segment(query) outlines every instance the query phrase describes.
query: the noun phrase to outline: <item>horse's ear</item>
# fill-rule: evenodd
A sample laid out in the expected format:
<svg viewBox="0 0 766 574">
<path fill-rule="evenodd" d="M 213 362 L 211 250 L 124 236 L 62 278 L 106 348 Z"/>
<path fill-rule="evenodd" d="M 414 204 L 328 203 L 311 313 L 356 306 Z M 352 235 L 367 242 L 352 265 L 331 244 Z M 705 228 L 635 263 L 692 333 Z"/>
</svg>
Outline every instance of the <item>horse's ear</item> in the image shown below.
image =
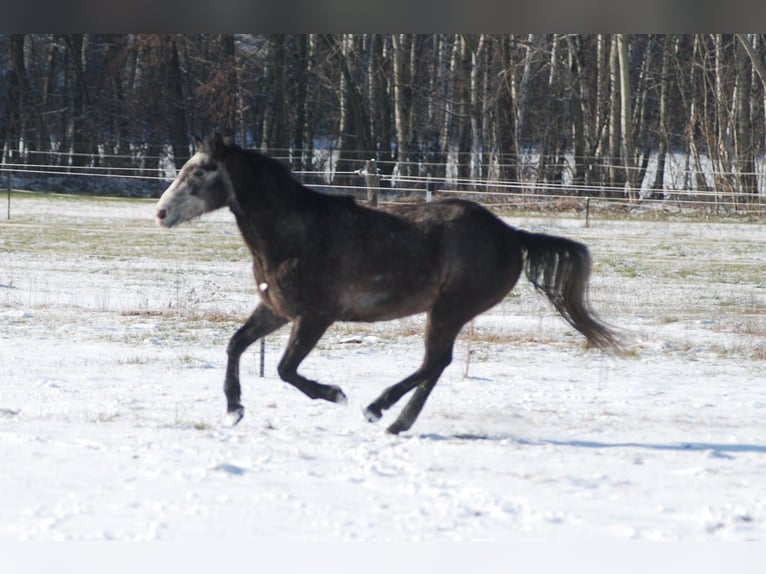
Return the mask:
<svg viewBox="0 0 766 574">
<path fill-rule="evenodd" d="M 192 134 L 192 137 L 194 145 L 196 151 L 201 151 L 204 146 L 205 145 L 203 140 L 199 135 L 195 133 L 196 134 Z"/>
<path fill-rule="evenodd" d="M 223 154 L 224 150 L 226 146 L 224 139 L 220 133 L 216 132 L 211 140 L 211 152 L 214 157 Z"/>
</svg>

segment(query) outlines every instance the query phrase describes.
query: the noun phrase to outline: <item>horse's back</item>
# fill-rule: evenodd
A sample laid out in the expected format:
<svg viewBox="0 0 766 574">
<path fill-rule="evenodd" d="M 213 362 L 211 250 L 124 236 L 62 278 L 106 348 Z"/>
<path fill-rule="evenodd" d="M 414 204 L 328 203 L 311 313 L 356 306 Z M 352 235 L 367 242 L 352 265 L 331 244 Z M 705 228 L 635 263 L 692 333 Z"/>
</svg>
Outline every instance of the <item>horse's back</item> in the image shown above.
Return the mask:
<svg viewBox="0 0 766 574">
<path fill-rule="evenodd" d="M 346 253 L 357 252 L 342 266 L 354 271 L 348 274 L 343 297 L 347 309 L 355 309 L 348 315 L 365 320 L 402 316 L 428 310 L 440 301 L 446 305 L 461 305 L 469 312 L 487 309 L 501 300 L 517 281 L 522 265 L 521 251 L 515 230 L 477 203 L 461 200 L 446 200 L 424 204 L 396 205 L 377 210 L 362 209 L 366 213 L 358 215 L 359 226 L 356 230 L 355 247 Z"/>
<path fill-rule="evenodd" d="M 472 313 L 486 310 L 501 300 L 516 283 L 522 269 L 523 259 L 517 231 L 484 207 L 474 202 L 455 199 L 425 205 L 433 205 L 434 217 L 442 222 L 442 253 L 449 289 L 443 296 L 453 301 L 459 301 Z"/>
</svg>

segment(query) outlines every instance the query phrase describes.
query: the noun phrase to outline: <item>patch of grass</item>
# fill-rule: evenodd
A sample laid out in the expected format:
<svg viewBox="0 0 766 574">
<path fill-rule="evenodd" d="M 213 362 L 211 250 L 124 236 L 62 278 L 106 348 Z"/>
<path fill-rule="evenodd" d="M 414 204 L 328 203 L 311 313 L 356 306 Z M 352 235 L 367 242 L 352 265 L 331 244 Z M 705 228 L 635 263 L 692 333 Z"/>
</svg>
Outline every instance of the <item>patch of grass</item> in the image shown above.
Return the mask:
<svg viewBox="0 0 766 574">
<path fill-rule="evenodd" d="M 639 272 L 637 266 L 633 264 L 616 264 L 615 267 L 619 274 L 624 277 L 629 278 L 635 278 L 639 276 Z"/>
<path fill-rule="evenodd" d="M 119 413 L 98 413 L 92 417 L 92 422 L 99 423 L 99 424 L 115 422 L 120 416 Z"/>
<path fill-rule="evenodd" d="M 136 355 L 130 355 L 132 356 L 125 357 L 118 360 L 117 363 L 120 365 L 144 365 L 148 363 L 148 359 L 144 356 Z"/>
<path fill-rule="evenodd" d="M 766 343 L 761 342 L 761 343 L 755 345 L 752 350 L 750 354 L 750 358 L 754 360 L 762 361 L 766 361 Z"/>
</svg>

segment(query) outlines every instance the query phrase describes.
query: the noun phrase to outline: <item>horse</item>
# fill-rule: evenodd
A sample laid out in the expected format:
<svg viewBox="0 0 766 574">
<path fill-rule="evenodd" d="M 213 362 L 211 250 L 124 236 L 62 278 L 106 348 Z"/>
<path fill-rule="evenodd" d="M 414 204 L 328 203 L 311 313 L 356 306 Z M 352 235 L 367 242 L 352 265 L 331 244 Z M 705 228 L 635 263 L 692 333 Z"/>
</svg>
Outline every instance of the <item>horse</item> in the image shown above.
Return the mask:
<svg viewBox="0 0 766 574">
<path fill-rule="evenodd" d="M 425 312 L 425 354 L 418 370 L 386 389 L 362 411 L 369 422 L 376 422 L 409 391 L 415 392 L 387 431 L 396 434 L 411 429 L 444 369 L 452 362 L 454 341 L 465 324 L 503 300 L 517 282 L 523 269 L 536 290 L 546 295 L 559 314 L 595 348 L 616 351 L 620 345 L 617 331 L 600 320 L 591 308 L 587 296 L 592 261 L 586 245 L 567 238 L 525 231 L 508 225 L 484 207 L 468 200 L 452 199 L 416 204 L 397 204 L 374 208 L 358 204 L 353 197 L 323 193 L 301 184 L 282 162 L 259 152 L 239 147 L 218 135 L 196 143 L 196 149 L 155 205 L 155 220 L 161 227 L 170 228 L 220 208 L 229 207 L 252 257 L 252 268 L 260 300 L 246 322 L 235 332 L 228 343 L 224 388 L 227 421 L 234 426 L 244 417 L 239 372 L 240 356 L 252 343 L 288 323 L 292 323 L 287 345 L 277 367 L 279 377 L 311 398 L 345 405 L 347 397 L 341 388 L 307 379 L 297 369 L 333 322 L 378 322 Z"/>
</svg>

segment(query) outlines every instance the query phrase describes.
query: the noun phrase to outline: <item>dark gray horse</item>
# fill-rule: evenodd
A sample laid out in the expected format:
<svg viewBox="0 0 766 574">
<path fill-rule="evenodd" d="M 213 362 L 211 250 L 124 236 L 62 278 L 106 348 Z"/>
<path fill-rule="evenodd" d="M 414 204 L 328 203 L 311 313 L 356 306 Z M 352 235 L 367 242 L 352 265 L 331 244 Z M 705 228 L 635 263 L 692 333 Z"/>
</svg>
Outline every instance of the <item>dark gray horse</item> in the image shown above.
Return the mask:
<svg viewBox="0 0 766 574">
<path fill-rule="evenodd" d="M 450 364 L 455 339 L 466 322 L 500 302 L 515 285 L 523 268 L 536 288 L 546 294 L 559 313 L 594 346 L 603 349 L 618 348 L 617 335 L 597 319 L 586 303 L 591 263 L 587 246 L 565 238 L 530 233 L 510 227 L 478 204 L 459 200 L 373 209 L 359 205 L 351 198 L 322 194 L 301 185 L 281 163 L 262 154 L 224 143 L 219 135 L 199 146 L 155 206 L 157 223 L 167 228 L 225 206 L 229 207 L 252 254 L 254 275 L 262 300 L 248 320 L 230 339 L 224 388 L 229 418 L 234 425 L 244 416 L 239 377 L 239 357 L 253 342 L 292 321 L 292 332 L 277 369 L 280 377 L 311 397 L 344 404 L 347 398 L 339 387 L 308 380 L 297 372 L 299 365 L 334 321 L 381 321 L 427 312 L 424 358 L 419 370 L 387 389 L 363 411 L 369 421 L 376 421 L 407 392 L 416 391 L 389 430 L 395 434 L 411 428 L 443 370 Z"/>
</svg>

